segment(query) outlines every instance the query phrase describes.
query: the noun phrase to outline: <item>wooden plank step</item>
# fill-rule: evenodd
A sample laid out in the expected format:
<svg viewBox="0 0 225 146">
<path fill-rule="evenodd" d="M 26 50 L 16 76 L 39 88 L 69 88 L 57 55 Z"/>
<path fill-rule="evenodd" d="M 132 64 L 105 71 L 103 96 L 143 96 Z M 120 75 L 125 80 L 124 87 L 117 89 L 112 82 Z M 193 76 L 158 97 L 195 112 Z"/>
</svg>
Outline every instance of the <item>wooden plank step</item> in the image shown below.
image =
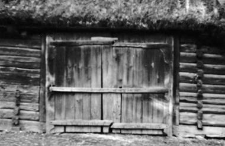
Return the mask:
<svg viewBox="0 0 225 146">
<path fill-rule="evenodd" d="M 102 126 L 106 127 L 110 126 L 113 122 L 114 121 L 106 120 L 54 120 L 56 121 L 51 121 L 51 124 L 56 125 L 66 125 L 81 126 Z"/>
<path fill-rule="evenodd" d="M 52 92 L 69 92 L 86 93 L 167 93 L 168 91 L 168 89 L 164 87 L 159 87 L 143 88 L 83 88 L 67 87 L 51 87 L 48 89 Z"/>
<path fill-rule="evenodd" d="M 144 129 L 142 130 L 146 129 L 144 130 L 149 129 L 154 130 L 155 128 L 155 130 L 159 129 L 163 129 L 162 130 L 167 128 L 167 125 L 166 124 L 150 123 L 112 123 L 114 124 L 110 127 L 113 129 L 128 129 L 139 130 Z"/>
<path fill-rule="evenodd" d="M 54 41 L 50 42 L 50 45 L 59 46 L 75 46 L 90 45 L 112 45 L 114 42 L 110 40 L 99 40 L 101 41 L 95 40 L 82 40 L 72 41 L 58 40 L 59 41 Z"/>
<path fill-rule="evenodd" d="M 170 47 L 170 45 L 165 43 L 116 43 L 112 45 L 114 46 L 112 47 L 128 47 L 137 48 L 152 49 L 159 49 L 166 48 Z"/>
</svg>

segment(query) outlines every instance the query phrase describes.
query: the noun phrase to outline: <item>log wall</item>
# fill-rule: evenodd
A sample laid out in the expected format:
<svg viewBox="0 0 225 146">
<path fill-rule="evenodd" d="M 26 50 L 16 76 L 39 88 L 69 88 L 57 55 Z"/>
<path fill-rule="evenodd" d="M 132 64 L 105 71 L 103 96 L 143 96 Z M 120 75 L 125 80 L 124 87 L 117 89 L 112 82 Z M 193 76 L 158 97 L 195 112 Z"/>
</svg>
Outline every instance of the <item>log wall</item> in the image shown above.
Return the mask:
<svg viewBox="0 0 225 146">
<path fill-rule="evenodd" d="M 15 115 L 15 101 L 16 91 L 18 90 L 20 94 L 20 101 L 19 106 L 20 110 L 19 115 L 19 125 L 21 130 L 29 131 L 42 132 L 44 129 L 43 125 L 40 121 L 40 110 L 39 106 L 40 97 L 39 99 L 40 89 L 40 74 L 41 52 L 41 37 L 37 35 L 33 36 L 19 37 L 0 36 L 0 130 L 12 130 L 12 120 Z"/>
<path fill-rule="evenodd" d="M 225 115 L 225 51 L 223 48 L 200 45 L 198 46 L 196 42 L 184 39 L 181 39 L 180 44 L 179 77 L 179 130 L 179 135 L 183 137 L 193 137 L 197 135 L 201 135 L 209 137 L 224 137 L 225 127 L 224 121 L 225 119 L 224 113 Z"/>
</svg>

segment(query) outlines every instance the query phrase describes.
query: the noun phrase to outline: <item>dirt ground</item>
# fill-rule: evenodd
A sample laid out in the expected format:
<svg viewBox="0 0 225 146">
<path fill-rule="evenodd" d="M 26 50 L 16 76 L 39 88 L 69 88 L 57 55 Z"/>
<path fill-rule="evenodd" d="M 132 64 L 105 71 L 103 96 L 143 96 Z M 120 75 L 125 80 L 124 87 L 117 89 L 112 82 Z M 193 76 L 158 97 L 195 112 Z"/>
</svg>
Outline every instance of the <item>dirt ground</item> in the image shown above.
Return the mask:
<svg viewBox="0 0 225 146">
<path fill-rule="evenodd" d="M 173 138 L 164 137 L 160 137 L 132 135 L 124 135 L 112 134 L 108 135 L 94 134 L 57 134 L 59 135 L 51 134 L 40 134 L 36 133 L 18 132 L 0 132 L 0 146 L 225 146 L 225 140 L 219 139 L 184 139 L 172 137 Z"/>
</svg>

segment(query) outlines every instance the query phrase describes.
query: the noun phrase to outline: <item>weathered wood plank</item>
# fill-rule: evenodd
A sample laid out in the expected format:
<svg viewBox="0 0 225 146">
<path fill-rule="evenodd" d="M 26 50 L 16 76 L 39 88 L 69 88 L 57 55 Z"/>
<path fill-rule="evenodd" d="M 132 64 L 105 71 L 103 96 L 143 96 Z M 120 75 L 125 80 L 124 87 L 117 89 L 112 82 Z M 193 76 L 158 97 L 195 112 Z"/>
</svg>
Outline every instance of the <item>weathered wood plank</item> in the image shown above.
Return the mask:
<svg viewBox="0 0 225 146">
<path fill-rule="evenodd" d="M 113 47 L 121 47 L 119 48 L 124 49 L 126 47 L 136 48 L 151 49 L 162 49 L 170 47 L 170 45 L 165 43 L 126 43 L 122 42 L 124 43 L 117 43 L 113 44 Z"/>
<path fill-rule="evenodd" d="M 28 48 L 14 47 L 6 47 L 0 46 L 0 55 L 4 55 L 15 56 L 32 57 L 36 57 L 39 58 L 40 56 L 40 52 L 41 54 L 40 50 Z"/>
<path fill-rule="evenodd" d="M 143 88 L 87 88 L 83 87 L 85 88 L 68 87 L 49 87 L 50 91 L 55 92 L 69 92 L 86 93 L 164 93 L 168 92 L 168 89 L 164 87 L 159 87 Z"/>
<path fill-rule="evenodd" d="M 220 75 L 208 74 L 204 74 L 203 78 L 202 79 L 203 83 L 205 84 L 220 85 L 225 85 L 225 75 Z M 196 83 L 195 77 L 196 79 L 196 73 L 180 72 L 179 75 L 180 82 L 187 83 Z"/>
<path fill-rule="evenodd" d="M 94 41 L 113 41 L 111 42 L 116 41 L 118 40 L 118 38 L 106 37 L 91 37 L 91 40 Z"/>
<path fill-rule="evenodd" d="M 225 122 L 225 117 L 224 115 L 210 114 L 204 114 L 203 116 L 202 123 L 203 121 L 203 126 L 214 126 L 225 127 L 224 120 Z M 180 112 L 180 122 L 181 124 L 190 125 L 196 125 L 197 123 L 197 115 L 196 113 Z"/>
<path fill-rule="evenodd" d="M 217 65 L 205 64 L 203 65 L 204 71 L 207 74 L 213 74 L 224 75 L 225 73 L 225 65 Z M 180 63 L 180 71 L 183 72 L 187 72 L 196 73 L 197 71 L 197 64 L 193 63 Z"/>
<path fill-rule="evenodd" d="M 200 50 L 204 53 L 211 54 L 221 54 L 219 55 L 225 54 L 225 52 L 222 48 L 218 48 L 209 46 L 203 46 L 200 48 L 198 49 Z M 197 51 L 197 45 L 195 44 L 181 44 L 180 46 L 180 50 L 181 52 L 192 53 L 196 53 Z"/>
<path fill-rule="evenodd" d="M 38 121 L 39 119 L 39 112 L 35 112 L 31 111 L 20 110 L 19 117 L 19 119 L 24 120 Z M 13 109 L 0 109 L 0 118 L 3 119 L 12 119 L 14 116 Z"/>
<path fill-rule="evenodd" d="M 25 92 L 20 92 L 20 101 L 26 103 L 38 103 L 39 101 L 39 95 L 36 93 L 31 92 L 33 91 L 29 91 Z M 3 101 L 11 102 L 15 102 L 15 91 L 9 91 L 2 89 L 4 90 L 0 90 L 0 102 Z"/>
<path fill-rule="evenodd" d="M 39 104 L 33 103 L 20 103 L 20 108 L 21 110 L 32 111 L 39 111 Z M 0 104 L 0 109 L 14 109 L 15 105 L 15 103 L 13 102 L 9 102 L 1 101 Z"/>
<path fill-rule="evenodd" d="M 150 123 L 113 123 L 111 127 L 113 129 L 128 129 L 132 130 L 136 129 L 134 130 L 147 129 L 163 129 L 167 128 L 167 125 L 166 124 Z"/>
<path fill-rule="evenodd" d="M 225 60 L 225 54 L 203 54 L 202 59 L 203 63 L 208 64 L 224 64 Z M 180 62 L 187 63 L 195 63 L 197 62 L 197 58 L 196 53 L 187 53 L 181 52 L 180 55 Z"/>
<path fill-rule="evenodd" d="M 203 93 L 203 95 L 202 100 L 203 104 L 209 104 L 220 105 L 224 105 L 225 103 L 225 97 L 224 99 L 225 95 L 223 94 L 215 94 Z M 180 92 L 180 101 L 183 102 L 192 103 L 196 103 L 197 101 L 197 93 L 184 92 Z"/>
<path fill-rule="evenodd" d="M 45 57 L 46 63 L 45 61 L 46 73 L 46 79 L 45 88 L 48 89 L 50 86 L 55 84 L 54 66 L 55 52 L 56 50 L 50 47 L 49 43 L 51 40 L 52 39 L 48 36 L 46 36 L 46 48 Z M 45 93 L 46 113 L 46 132 L 49 133 L 54 129 L 54 127 L 51 123 L 50 125 L 50 121 L 54 120 L 55 106 L 54 99 L 51 94 L 47 89 Z"/>
<path fill-rule="evenodd" d="M 12 84 L 32 85 L 37 86 L 39 85 L 40 75 L 40 69 L 27 69 L 11 67 L 0 67 L 0 75 L 1 73 L 0 79 L 0 83 L 5 84 L 9 84 L 14 83 Z"/>
<path fill-rule="evenodd" d="M 15 99 L 15 94 L 16 90 L 19 90 L 21 95 L 21 101 L 24 102 L 38 102 L 39 98 L 39 86 L 35 86 L 21 85 L 2 84 L 1 83 L 0 94 L 0 101 L 14 101 Z"/>
<path fill-rule="evenodd" d="M 34 121 L 19 120 L 21 130 L 24 131 L 38 132 L 41 133 L 45 131 L 45 124 L 40 122 Z M 10 119 L 0 119 L 0 130 L 11 130 L 12 128 L 12 120 Z"/>
<path fill-rule="evenodd" d="M 91 49 L 91 58 L 90 62 L 92 62 L 91 65 L 91 75 L 90 73 L 91 78 L 90 83 L 91 81 L 91 87 L 102 87 L 102 52 L 103 47 L 99 47 L 99 49 Z M 90 97 L 90 119 L 93 120 L 100 120 L 102 117 L 102 99 L 102 95 L 100 94 L 91 94 Z M 101 132 L 101 128 L 95 127 L 91 127 L 91 132 Z"/>
<path fill-rule="evenodd" d="M 188 125 L 180 125 L 179 128 L 179 136 L 182 137 L 194 137 L 198 135 L 206 135 L 208 137 L 214 136 L 219 137 L 225 137 L 224 132 L 225 134 L 225 128 L 221 127 L 214 127 L 208 126 L 204 126 L 203 130 L 198 130 L 195 124 L 194 126 Z"/>
<path fill-rule="evenodd" d="M 60 46 L 76 46 L 89 45 L 93 45 L 91 46 L 96 45 L 109 45 L 113 44 L 113 42 L 108 40 L 101 41 L 85 40 L 69 41 L 62 40 L 64 41 L 59 40 L 57 41 L 53 41 L 50 43 L 51 45 Z"/>
<path fill-rule="evenodd" d="M 74 125 L 79 126 L 77 125 L 82 126 L 105 126 L 103 127 L 110 126 L 113 122 L 114 121 L 106 120 L 57 120 L 50 122 L 54 125 L 72 125 L 76 126 Z"/>
<path fill-rule="evenodd" d="M 32 48 L 36 49 L 41 50 L 41 39 L 0 39 L 0 46 L 6 46 L 13 47 Z"/>
<path fill-rule="evenodd" d="M 225 86 L 223 85 L 209 85 L 203 84 L 202 86 L 202 90 L 204 93 L 208 93 L 223 94 L 225 93 Z M 180 83 L 179 86 L 180 91 L 183 92 L 197 92 L 197 88 L 196 84 L 182 83 Z"/>
<path fill-rule="evenodd" d="M 45 94 L 46 88 L 45 90 L 46 76 L 46 65 L 45 67 L 46 62 L 45 58 L 46 46 L 46 35 L 44 34 L 42 34 L 41 39 L 42 44 L 41 47 L 40 56 L 41 60 L 40 65 L 40 82 L 39 87 L 40 85 L 39 96 L 39 102 L 38 100 L 39 104 L 40 114 L 40 119 L 39 117 L 40 122 L 45 122 L 46 120 L 46 107 L 45 98 Z"/>
<path fill-rule="evenodd" d="M 120 59 L 119 59 L 121 56 L 120 50 L 118 50 L 114 48 L 109 47 L 105 47 L 102 51 L 102 60 L 105 60 L 102 63 L 103 88 L 118 88 L 122 86 L 122 75 L 120 74 L 124 73 L 120 70 L 119 71 Z M 103 94 L 103 120 L 111 120 L 114 122 L 121 122 L 121 96 L 123 95 L 119 94 L 113 94 L 105 93 L 107 94 Z M 108 129 L 103 129 L 103 132 L 108 132 Z M 115 56 L 119 55 L 118 56 L 118 57 Z M 116 59 L 117 57 L 117 61 Z M 118 64 L 117 62 L 118 60 Z"/>
<path fill-rule="evenodd" d="M 39 69 L 40 67 L 40 58 L 32 57 L 28 57 L 14 56 L 0 55 L 0 66 L 11 67 L 27 68 L 32 69 Z"/>
<path fill-rule="evenodd" d="M 204 104 L 203 108 L 202 109 L 202 110 L 204 114 L 207 113 L 223 114 L 225 113 L 225 107 L 222 105 L 205 104 Z M 197 103 L 185 103 L 181 102 L 180 105 L 180 112 L 190 112 L 197 113 L 198 109 L 197 108 Z"/>
</svg>

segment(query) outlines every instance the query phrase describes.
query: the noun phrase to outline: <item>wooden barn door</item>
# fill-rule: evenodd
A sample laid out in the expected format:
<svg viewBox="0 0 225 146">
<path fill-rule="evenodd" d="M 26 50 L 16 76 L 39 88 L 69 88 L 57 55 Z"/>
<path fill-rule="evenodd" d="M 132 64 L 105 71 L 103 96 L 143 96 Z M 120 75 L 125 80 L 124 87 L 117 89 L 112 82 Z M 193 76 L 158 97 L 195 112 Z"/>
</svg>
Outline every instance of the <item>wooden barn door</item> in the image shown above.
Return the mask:
<svg viewBox="0 0 225 146">
<path fill-rule="evenodd" d="M 106 133 L 110 132 L 121 133 L 150 134 L 165 134 L 170 124 L 169 102 L 170 104 L 172 83 L 171 74 L 171 47 L 167 44 L 134 44 L 130 43 L 122 44 L 111 41 L 98 41 L 89 40 L 85 41 L 75 41 L 69 42 L 63 41 L 47 42 L 46 61 L 46 86 L 49 90 L 46 92 L 47 122 L 47 132 L 102 132 Z"/>
</svg>

